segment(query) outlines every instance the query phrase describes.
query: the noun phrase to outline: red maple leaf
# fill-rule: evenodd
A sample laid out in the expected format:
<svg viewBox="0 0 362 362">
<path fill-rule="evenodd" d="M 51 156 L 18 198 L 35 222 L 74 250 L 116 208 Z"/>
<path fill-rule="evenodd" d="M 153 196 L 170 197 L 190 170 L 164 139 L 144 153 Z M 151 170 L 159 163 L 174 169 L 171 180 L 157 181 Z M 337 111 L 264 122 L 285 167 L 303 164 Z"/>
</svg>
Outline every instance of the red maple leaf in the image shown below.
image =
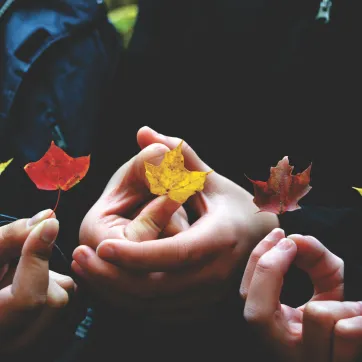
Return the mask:
<svg viewBox="0 0 362 362">
<path fill-rule="evenodd" d="M 73 187 L 83 179 L 87 173 L 90 165 L 90 156 L 86 156 L 75 158 L 73 158 L 68 155 L 52 141 L 50 148 L 39 161 L 26 164 L 24 169 L 30 178 L 40 190 L 59 190 L 58 199 L 57 203 L 54 209 L 57 207 L 61 190 L 66 191 Z"/>
<path fill-rule="evenodd" d="M 287 211 L 293 211 L 299 209 L 298 201 L 303 197 L 311 190 L 311 186 L 309 185 L 310 179 L 311 165 L 301 173 L 292 176 L 292 172 L 294 167 L 289 165 L 288 156 L 285 156 L 275 167 L 271 167 L 270 172 L 270 176 L 267 182 L 261 181 L 255 181 L 248 178 L 253 184 L 254 190 L 254 203 L 259 207 L 260 211 L 266 211 L 278 214 L 282 214 Z"/>
</svg>

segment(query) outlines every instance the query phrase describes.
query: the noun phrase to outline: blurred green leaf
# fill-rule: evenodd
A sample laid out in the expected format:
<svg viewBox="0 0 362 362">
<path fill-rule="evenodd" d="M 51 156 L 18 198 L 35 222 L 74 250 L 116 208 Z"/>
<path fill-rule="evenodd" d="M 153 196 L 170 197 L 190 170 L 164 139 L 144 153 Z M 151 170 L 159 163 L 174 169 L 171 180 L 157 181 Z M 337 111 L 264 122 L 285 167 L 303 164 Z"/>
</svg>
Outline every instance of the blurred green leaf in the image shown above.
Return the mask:
<svg viewBox="0 0 362 362">
<path fill-rule="evenodd" d="M 138 11 L 138 5 L 129 5 L 127 6 L 123 6 L 119 8 L 113 10 L 108 13 L 109 20 L 123 36 L 125 42 L 125 46 L 127 46 L 130 39 L 132 35 L 133 27 L 135 23 L 137 17 Z"/>
</svg>

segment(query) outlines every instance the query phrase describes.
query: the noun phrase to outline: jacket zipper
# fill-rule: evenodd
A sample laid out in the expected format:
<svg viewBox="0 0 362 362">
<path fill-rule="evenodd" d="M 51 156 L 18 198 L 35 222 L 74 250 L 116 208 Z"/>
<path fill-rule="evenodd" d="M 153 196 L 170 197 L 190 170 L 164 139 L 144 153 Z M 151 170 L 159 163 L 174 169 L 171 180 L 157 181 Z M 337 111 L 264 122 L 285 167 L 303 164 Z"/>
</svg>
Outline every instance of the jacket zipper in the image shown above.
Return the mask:
<svg viewBox="0 0 362 362">
<path fill-rule="evenodd" d="M 2 7 L 0 9 L 0 18 L 2 17 L 9 8 L 15 1 L 16 0 L 6 0 Z"/>
<path fill-rule="evenodd" d="M 330 10 L 332 6 L 332 1 L 330 0 L 322 0 L 320 3 L 320 5 L 318 13 L 316 17 L 316 20 L 324 20 L 325 25 L 326 24 L 330 22 Z"/>
</svg>

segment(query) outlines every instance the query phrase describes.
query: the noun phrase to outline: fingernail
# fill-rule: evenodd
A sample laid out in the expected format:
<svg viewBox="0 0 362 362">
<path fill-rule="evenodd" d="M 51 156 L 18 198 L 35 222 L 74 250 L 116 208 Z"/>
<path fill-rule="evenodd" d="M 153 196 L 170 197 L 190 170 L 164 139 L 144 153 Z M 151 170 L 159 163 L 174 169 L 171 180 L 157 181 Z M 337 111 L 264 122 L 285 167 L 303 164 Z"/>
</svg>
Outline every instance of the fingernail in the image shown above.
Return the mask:
<svg viewBox="0 0 362 362">
<path fill-rule="evenodd" d="M 292 240 L 285 238 L 283 238 L 275 247 L 281 250 L 286 250 L 290 249 L 293 245 L 294 244 Z"/>
<path fill-rule="evenodd" d="M 105 245 L 105 246 L 98 247 L 96 251 L 97 255 L 104 259 L 111 258 L 115 255 L 115 252 L 113 246 L 109 245 Z"/>
<path fill-rule="evenodd" d="M 54 242 L 56 238 L 59 228 L 59 223 L 57 219 L 49 219 L 42 221 L 36 228 L 38 234 L 41 240 L 48 244 L 50 244 Z"/>
<path fill-rule="evenodd" d="M 39 223 L 40 222 L 44 220 L 48 217 L 49 217 L 52 210 L 48 209 L 40 212 L 35 215 L 30 219 L 28 221 L 28 227 L 32 227 Z"/>
<path fill-rule="evenodd" d="M 284 233 L 282 229 L 278 228 L 274 228 L 266 237 L 266 239 L 270 241 L 276 241 L 283 237 L 284 237 Z"/>
</svg>

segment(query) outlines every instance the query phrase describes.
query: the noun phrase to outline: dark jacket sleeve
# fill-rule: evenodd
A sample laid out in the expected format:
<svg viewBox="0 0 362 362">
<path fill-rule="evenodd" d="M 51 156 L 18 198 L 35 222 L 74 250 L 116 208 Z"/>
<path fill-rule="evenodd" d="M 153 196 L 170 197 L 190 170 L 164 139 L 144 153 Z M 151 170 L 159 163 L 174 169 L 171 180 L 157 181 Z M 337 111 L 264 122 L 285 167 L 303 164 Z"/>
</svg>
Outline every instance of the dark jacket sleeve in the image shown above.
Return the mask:
<svg viewBox="0 0 362 362">
<path fill-rule="evenodd" d="M 301 209 L 293 212 L 283 214 L 279 218 L 281 226 L 285 231 L 287 235 L 298 233 L 306 235 L 311 235 L 317 238 L 332 252 L 343 259 L 345 263 L 345 300 L 362 300 L 362 254 L 359 252 L 362 221 L 362 211 L 357 208 L 338 208 L 309 206 L 305 206 Z"/>
</svg>

